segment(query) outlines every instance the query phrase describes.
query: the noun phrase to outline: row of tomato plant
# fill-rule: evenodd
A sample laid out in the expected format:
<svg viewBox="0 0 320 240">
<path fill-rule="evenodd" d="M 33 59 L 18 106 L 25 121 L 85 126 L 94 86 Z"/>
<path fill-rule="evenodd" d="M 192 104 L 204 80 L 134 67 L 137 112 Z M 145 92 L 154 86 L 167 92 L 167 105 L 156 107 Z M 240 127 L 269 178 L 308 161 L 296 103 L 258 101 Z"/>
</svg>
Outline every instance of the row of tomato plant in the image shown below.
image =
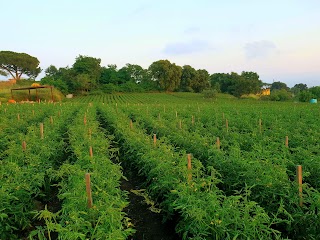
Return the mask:
<svg viewBox="0 0 320 240">
<path fill-rule="evenodd" d="M 99 110 L 99 114 L 102 121 L 109 130 L 114 133 L 121 147 L 120 150 L 125 156 L 125 161 L 138 171 L 140 174 L 146 178 L 146 184 L 149 194 L 159 203 L 161 208 L 168 216 L 178 215 L 178 222 L 175 230 L 181 235 L 183 239 L 241 239 L 245 238 L 250 239 L 276 239 L 280 237 L 280 233 L 272 227 L 280 220 L 277 215 L 269 216 L 255 201 L 250 201 L 248 197 L 251 189 L 243 189 L 244 193 L 230 196 L 226 196 L 218 187 L 221 181 L 218 172 L 213 168 L 204 168 L 201 162 L 194 157 L 192 161 L 192 180 L 188 180 L 190 172 L 187 167 L 186 156 L 186 151 L 182 150 L 178 151 L 163 138 L 154 147 L 151 136 L 140 127 L 138 122 L 133 122 L 131 129 L 129 122 L 130 118 L 120 111 L 109 106 L 100 106 Z"/>
<path fill-rule="evenodd" d="M 71 112 L 67 110 L 62 112 L 61 108 L 56 107 L 52 108 L 52 105 L 42 105 L 43 114 L 34 113 L 36 117 L 31 117 L 35 122 L 28 126 L 22 123 L 24 120 L 20 119 L 15 126 L 11 126 L 9 143 L 6 148 L 2 153 L 0 173 L 1 184 L 0 191 L 1 204 L 0 219 L 0 239 L 16 239 L 22 237 L 35 228 L 36 222 L 34 218 L 43 206 L 50 194 L 50 173 L 59 163 L 61 156 L 57 154 L 56 150 L 65 148 L 61 137 L 64 131 L 64 125 L 71 116 Z M 44 127 L 44 133 L 42 138 L 39 127 L 38 119 L 41 119 Z M 52 117 L 45 117 L 49 110 Z M 18 110 L 21 114 L 22 109 Z M 23 140 L 26 144 L 22 145 Z"/>
<path fill-rule="evenodd" d="M 184 112 L 179 108 L 179 119 L 174 111 L 166 109 L 164 106 L 152 108 L 148 112 L 140 106 L 136 107 L 124 108 L 126 112 L 133 120 L 138 121 L 147 130 L 148 134 L 156 133 L 158 137 L 164 137 L 177 147 L 182 148 L 192 153 L 202 161 L 206 167 L 215 167 L 221 175 L 221 189 L 229 195 L 246 187 L 249 186 L 251 190 L 250 199 L 256 201 L 264 207 L 270 216 L 282 211 L 281 217 L 284 221 L 276 227 L 284 231 L 283 235 L 296 236 L 307 236 L 310 238 L 319 238 L 318 225 L 313 224 L 314 220 L 319 218 L 317 211 L 319 207 L 319 195 L 318 191 L 304 183 L 304 206 L 301 208 L 298 204 L 297 184 L 291 181 L 295 176 L 293 172 L 296 161 L 282 159 L 280 162 L 285 164 L 279 164 L 275 161 L 270 161 L 270 156 L 266 155 L 267 151 L 263 151 L 264 157 L 259 159 L 256 148 L 247 149 L 247 151 L 242 151 L 238 143 L 245 139 L 243 136 L 239 137 L 239 130 L 251 132 L 246 137 L 250 138 L 254 137 L 254 141 L 260 141 L 264 138 L 259 134 L 252 135 L 255 131 L 256 126 L 249 130 L 241 124 L 238 130 L 230 129 L 227 133 L 223 126 L 217 126 L 217 120 L 212 117 L 212 121 L 210 121 L 209 115 L 215 115 L 214 111 L 203 111 L 207 121 L 204 122 L 197 120 L 192 121 L 191 115 L 189 110 Z M 216 136 L 220 136 L 222 140 L 221 144 L 229 144 L 218 150 L 215 144 Z M 281 154 L 285 156 L 290 155 L 288 149 L 283 144 L 278 148 Z M 192 114 L 198 115 L 198 119 L 203 118 L 198 108 L 194 108 Z M 215 126 L 215 130 L 207 132 L 209 125 Z M 183 126 L 180 130 L 179 125 L 182 118 L 183 120 Z M 311 160 L 312 165 L 306 167 L 318 166 Z M 307 177 L 307 184 L 309 180 Z"/>
<path fill-rule="evenodd" d="M 110 160 L 110 156 L 114 154 L 115 149 L 110 145 L 111 140 L 107 137 L 99 126 L 96 116 L 95 108 L 90 104 L 88 108 L 84 105 L 75 105 L 79 110 L 78 114 L 74 116 L 72 124 L 68 125 L 68 147 L 73 156 L 70 159 L 62 164 L 58 170 L 52 174 L 56 182 L 59 189 L 58 198 L 60 199 L 62 207 L 60 211 L 56 212 L 51 212 L 46 209 L 39 213 L 39 217 L 45 220 L 46 224 L 31 234 L 44 237 L 50 233 L 57 233 L 59 239 L 125 239 L 134 232 L 131 226 L 130 220 L 125 215 L 123 210 L 127 205 L 126 194 L 119 189 L 119 181 L 123 177 L 120 165 L 114 163 Z M 86 172 L 91 174 L 91 187 L 93 203 L 92 207 L 87 204 L 88 198 L 84 181 Z M 92 151 L 90 156 L 90 146 Z"/>
</svg>

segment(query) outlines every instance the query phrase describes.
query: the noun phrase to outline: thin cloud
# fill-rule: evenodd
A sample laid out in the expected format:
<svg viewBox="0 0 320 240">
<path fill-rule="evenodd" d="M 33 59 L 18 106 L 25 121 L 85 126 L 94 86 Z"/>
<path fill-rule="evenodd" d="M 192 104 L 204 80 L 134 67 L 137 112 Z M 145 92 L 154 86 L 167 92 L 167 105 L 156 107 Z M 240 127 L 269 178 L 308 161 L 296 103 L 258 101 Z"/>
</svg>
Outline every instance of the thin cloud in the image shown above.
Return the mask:
<svg viewBox="0 0 320 240">
<path fill-rule="evenodd" d="M 182 32 L 185 33 L 183 34 L 190 35 L 200 32 L 200 28 L 198 27 L 190 27 L 186 29 Z"/>
<path fill-rule="evenodd" d="M 273 42 L 265 40 L 261 40 L 263 41 L 259 41 L 248 43 L 244 46 L 245 56 L 246 54 L 247 59 L 254 59 L 265 58 L 277 51 L 277 47 L 276 46 Z"/>
<path fill-rule="evenodd" d="M 210 46 L 208 42 L 200 40 L 196 40 L 194 41 L 186 42 L 182 42 L 170 43 L 166 45 L 163 51 L 165 54 L 172 55 L 184 55 L 193 53 L 202 52 L 210 49 Z"/>
</svg>

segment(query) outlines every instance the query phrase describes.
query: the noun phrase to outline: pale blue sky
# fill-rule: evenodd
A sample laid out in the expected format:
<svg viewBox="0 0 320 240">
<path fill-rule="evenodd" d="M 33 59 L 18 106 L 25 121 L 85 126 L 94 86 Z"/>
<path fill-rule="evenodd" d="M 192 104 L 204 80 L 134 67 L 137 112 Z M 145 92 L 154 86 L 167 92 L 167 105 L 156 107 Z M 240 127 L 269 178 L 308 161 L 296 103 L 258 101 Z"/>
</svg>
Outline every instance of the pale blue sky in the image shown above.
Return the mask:
<svg viewBox="0 0 320 240">
<path fill-rule="evenodd" d="M 138 64 L 146 68 L 155 60 L 167 59 L 181 66 L 188 64 L 196 68 L 207 69 L 209 73 L 226 72 L 256 71 L 264 82 L 283 81 L 290 86 L 302 82 L 309 86 L 320 85 L 320 0 L 226 0 L 222 1 L 206 0 L 164 0 L 160 1 L 144 0 L 131 1 L 127 0 L 110 1 L 96 0 L 85 1 L 77 0 L 10 0 L 0 0 L 0 19 L 2 24 L 0 42 L 0 50 L 7 50 L 19 52 L 25 52 L 38 58 L 43 69 L 52 64 L 58 67 L 71 66 L 78 54 L 102 58 L 102 65 L 115 64 L 120 68 L 127 63 Z"/>
</svg>

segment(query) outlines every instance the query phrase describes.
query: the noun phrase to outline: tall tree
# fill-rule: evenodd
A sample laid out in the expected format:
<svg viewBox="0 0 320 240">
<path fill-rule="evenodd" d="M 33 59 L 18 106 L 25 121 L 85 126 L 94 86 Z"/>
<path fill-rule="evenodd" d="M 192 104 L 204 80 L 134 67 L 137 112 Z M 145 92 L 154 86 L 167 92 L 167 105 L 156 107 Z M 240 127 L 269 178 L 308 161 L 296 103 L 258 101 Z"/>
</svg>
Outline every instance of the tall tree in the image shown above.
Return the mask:
<svg viewBox="0 0 320 240">
<path fill-rule="evenodd" d="M 228 73 L 215 73 L 210 76 L 210 80 L 211 86 L 219 86 L 218 92 L 219 91 L 221 91 L 223 93 L 231 93 L 230 90 L 230 86 L 231 86 L 235 83 L 233 83 L 231 75 Z"/>
<path fill-rule="evenodd" d="M 85 77 L 88 78 L 89 78 L 92 85 L 96 85 L 100 77 L 101 73 L 101 69 L 100 62 L 101 64 L 101 59 L 85 56 L 79 55 L 76 59 L 75 63 L 73 64 L 73 68 L 77 75 L 84 74 L 88 75 Z"/>
<path fill-rule="evenodd" d="M 152 76 L 155 81 L 158 81 L 160 87 L 165 90 L 168 91 L 173 91 L 179 87 L 181 79 L 182 72 L 182 68 L 167 60 L 159 60 L 155 62 L 154 62 L 149 66 L 149 70 L 151 71 Z"/>
<path fill-rule="evenodd" d="M 191 85 L 192 89 L 196 92 L 202 92 L 204 89 L 209 87 L 210 86 L 209 79 L 210 81 L 210 76 L 208 72 L 204 69 L 201 69 L 197 70 L 197 75 L 195 79 L 193 81 L 192 79 Z"/>
<path fill-rule="evenodd" d="M 271 89 L 271 91 L 284 89 L 285 90 L 289 90 L 288 86 L 284 83 L 279 81 L 275 82 L 274 81 L 271 85 L 270 91 Z"/>
<path fill-rule="evenodd" d="M 196 81 L 197 76 L 198 78 L 198 73 L 194 68 L 189 65 L 184 65 L 182 68 L 182 72 L 180 86 L 180 90 L 188 92 L 194 91 L 193 90 L 191 85 L 193 81 Z"/>
<path fill-rule="evenodd" d="M 252 93 L 255 94 L 260 92 L 263 85 L 263 82 L 259 79 L 259 75 L 255 72 L 249 71 L 251 72 L 244 71 L 241 73 L 241 77 L 243 78 L 245 86 L 245 89 L 243 94 L 248 94 Z"/>
<path fill-rule="evenodd" d="M 36 78 L 41 71 L 41 69 L 39 66 L 39 60 L 35 57 L 29 55 L 25 53 L 20 53 L 9 51 L 0 51 L 0 70 L 1 70 L 7 73 L 12 76 L 12 78 L 16 80 L 20 80 L 23 75 L 25 75 L 31 78 Z"/>
<path fill-rule="evenodd" d="M 58 70 L 54 65 L 50 65 L 46 70 L 45 68 L 45 72 L 46 76 L 56 78 L 58 74 L 59 71 Z"/>
<path fill-rule="evenodd" d="M 121 78 L 120 80 L 118 74 L 117 65 L 111 64 L 110 64 L 106 66 L 108 67 L 102 67 L 101 71 L 101 75 L 99 81 L 99 83 L 104 84 L 113 84 L 117 85 L 122 83 L 122 82 Z"/>
<path fill-rule="evenodd" d="M 300 92 L 308 90 L 308 88 L 306 84 L 300 83 L 299 84 L 295 84 L 293 88 L 291 88 L 291 92 L 295 95 L 298 95 Z"/>
</svg>

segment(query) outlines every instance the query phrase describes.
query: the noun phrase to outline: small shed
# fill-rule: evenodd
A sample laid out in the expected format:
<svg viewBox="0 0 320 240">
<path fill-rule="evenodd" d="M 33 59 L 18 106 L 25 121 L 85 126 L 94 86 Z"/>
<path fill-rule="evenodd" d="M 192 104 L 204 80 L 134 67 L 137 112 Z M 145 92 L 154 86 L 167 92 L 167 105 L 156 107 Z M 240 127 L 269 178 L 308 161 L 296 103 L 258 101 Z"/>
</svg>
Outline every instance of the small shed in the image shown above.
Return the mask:
<svg viewBox="0 0 320 240">
<path fill-rule="evenodd" d="M 36 93 L 36 98 L 37 102 L 39 100 L 38 95 L 38 89 L 49 88 L 50 88 L 51 92 L 51 100 L 54 101 L 53 94 L 53 86 L 48 86 L 42 85 L 44 86 L 33 86 L 29 87 L 15 88 L 11 89 L 11 99 L 15 99 L 13 97 L 13 91 L 24 90 L 28 90 L 29 92 L 29 98 L 30 100 L 31 92 L 32 91 L 29 91 L 34 89 Z"/>
</svg>

